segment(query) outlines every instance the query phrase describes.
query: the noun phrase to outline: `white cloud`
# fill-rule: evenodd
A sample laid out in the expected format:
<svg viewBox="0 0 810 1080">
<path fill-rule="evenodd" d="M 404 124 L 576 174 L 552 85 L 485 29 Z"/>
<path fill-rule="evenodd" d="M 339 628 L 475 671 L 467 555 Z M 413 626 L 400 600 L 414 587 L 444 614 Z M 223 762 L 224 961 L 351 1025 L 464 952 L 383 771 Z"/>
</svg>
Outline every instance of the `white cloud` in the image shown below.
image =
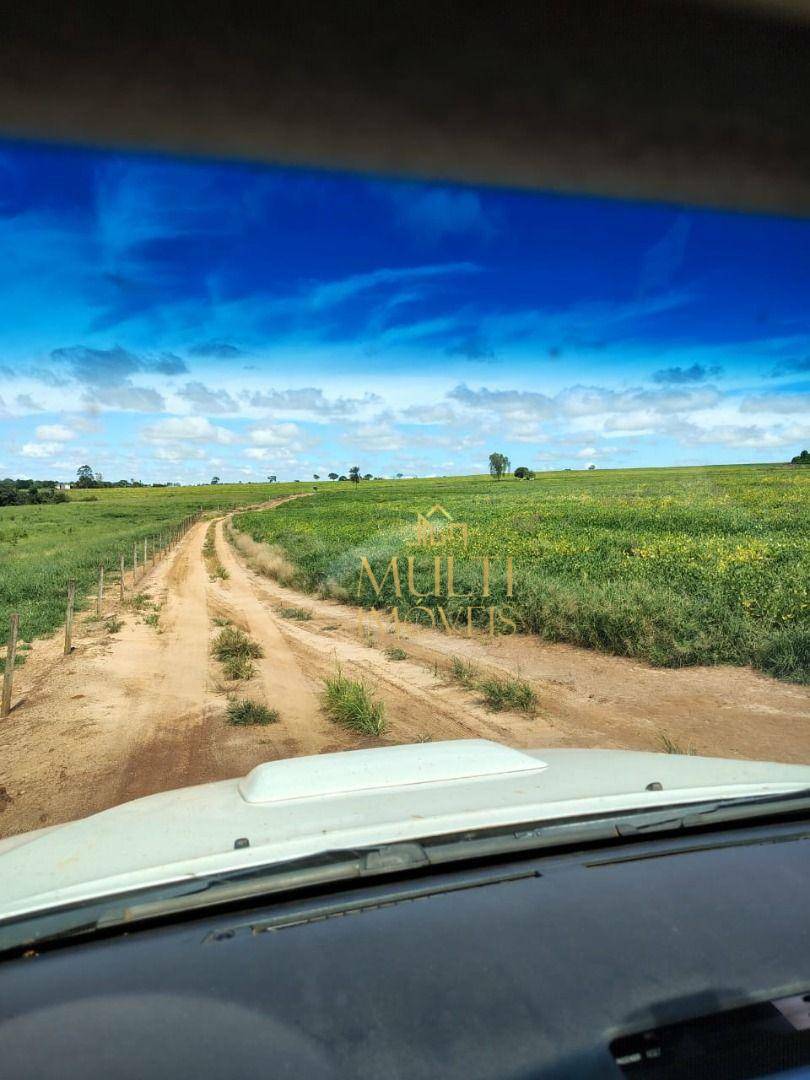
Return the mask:
<svg viewBox="0 0 810 1080">
<path fill-rule="evenodd" d="M 275 425 L 269 425 L 255 429 L 250 434 L 250 439 L 256 445 L 269 447 L 290 446 L 295 443 L 300 443 L 302 435 L 301 429 L 295 423 L 280 423 Z"/>
<path fill-rule="evenodd" d="M 55 424 L 51 425 L 40 425 L 36 427 L 35 432 L 36 439 L 58 442 L 63 442 L 71 440 L 76 437 L 75 432 L 70 428 L 62 424 Z"/>
<path fill-rule="evenodd" d="M 29 443 L 24 443 L 21 449 L 21 456 L 38 459 L 43 459 L 52 458 L 54 454 L 59 453 L 62 448 L 62 443 L 51 442 Z"/>
<path fill-rule="evenodd" d="M 702 428 L 692 424 L 682 424 L 678 432 L 679 441 L 686 444 L 716 444 L 728 447 L 756 449 L 772 449 L 790 447 L 810 437 L 810 424 L 775 425 L 767 428 L 754 424 L 750 425 L 719 425 Z"/>
<path fill-rule="evenodd" d="M 182 440 L 213 442 L 224 445 L 236 442 L 236 436 L 229 430 L 223 427 L 214 425 L 206 418 L 197 416 L 169 418 L 143 430 L 142 434 L 145 439 L 152 442 L 171 442 Z"/>
<path fill-rule="evenodd" d="M 154 454 L 156 460 L 168 462 L 180 462 L 188 460 L 198 460 L 203 459 L 207 456 L 202 448 L 180 443 L 173 443 L 171 444 L 164 444 L 157 447 Z"/>
<path fill-rule="evenodd" d="M 747 412 L 810 415 L 810 394 L 797 393 L 793 394 L 771 394 L 751 395 L 744 398 L 740 404 L 740 412 Z"/>
</svg>

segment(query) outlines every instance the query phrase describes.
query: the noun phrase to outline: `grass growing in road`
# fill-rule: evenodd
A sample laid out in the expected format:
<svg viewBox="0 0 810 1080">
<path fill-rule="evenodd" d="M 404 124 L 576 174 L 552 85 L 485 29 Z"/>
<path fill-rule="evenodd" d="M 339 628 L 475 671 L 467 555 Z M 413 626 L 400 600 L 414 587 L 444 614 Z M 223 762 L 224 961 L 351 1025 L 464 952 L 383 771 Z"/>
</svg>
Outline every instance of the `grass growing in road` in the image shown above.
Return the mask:
<svg viewBox="0 0 810 1080">
<path fill-rule="evenodd" d="M 363 681 L 350 679 L 338 668 L 335 674 L 324 682 L 323 702 L 325 710 L 330 718 L 359 733 L 378 736 L 383 734 L 385 730 L 384 703 L 375 699 Z"/>
<path fill-rule="evenodd" d="M 454 680 L 466 688 L 471 688 L 476 687 L 479 673 L 477 668 L 473 664 L 458 657 L 454 656 L 451 661 L 451 675 Z"/>
<path fill-rule="evenodd" d="M 667 754 L 680 755 L 695 755 L 696 751 L 692 744 L 688 744 L 685 748 L 672 739 L 666 732 L 660 732 L 659 736 L 662 746 L 663 752 Z"/>
<path fill-rule="evenodd" d="M 278 722 L 280 718 L 278 711 L 247 699 L 234 699 L 228 702 L 227 711 L 227 718 L 229 723 L 235 725 L 266 725 Z"/>
<path fill-rule="evenodd" d="M 526 682 L 516 677 L 510 676 L 500 677 L 492 676 L 483 678 L 477 683 L 477 689 L 481 691 L 485 705 L 492 711 L 514 710 L 533 715 L 537 707 L 537 699 L 534 689 Z"/>
<path fill-rule="evenodd" d="M 235 627 L 228 626 L 222 629 L 215 639 L 212 646 L 212 652 L 215 657 L 222 662 L 238 659 L 253 659 L 263 657 L 262 647 L 241 630 Z"/>
<path fill-rule="evenodd" d="M 215 533 L 216 523 L 212 521 L 206 531 L 206 535 L 202 550 L 204 559 L 209 576 L 211 580 L 219 579 L 224 580 L 228 579 L 230 575 L 221 562 L 216 549 L 215 538 Z"/>
<path fill-rule="evenodd" d="M 243 655 L 234 655 L 228 657 L 222 662 L 223 672 L 226 678 L 231 681 L 243 681 L 251 679 L 255 673 L 255 667 L 250 657 Z"/>
<path fill-rule="evenodd" d="M 279 610 L 279 614 L 285 618 L 300 621 L 308 621 L 313 617 L 310 611 L 301 607 L 286 607 Z"/>
<path fill-rule="evenodd" d="M 398 647 L 391 647 L 385 650 L 385 654 L 388 659 L 394 661 L 402 661 L 407 659 L 408 655 L 406 651 Z"/>
<path fill-rule="evenodd" d="M 259 658 L 264 654 L 261 646 L 250 638 L 239 628 L 228 626 L 222 629 L 215 640 L 212 647 L 213 654 L 221 661 L 237 656 L 242 656 L 252 658 Z"/>
<path fill-rule="evenodd" d="M 514 710 L 532 715 L 536 712 L 537 704 L 536 694 L 530 684 L 516 676 L 483 676 L 472 663 L 454 655 L 451 660 L 450 674 L 453 679 L 467 689 L 479 691 L 483 697 L 483 703 L 492 711 Z"/>
<path fill-rule="evenodd" d="M 226 624 L 220 631 L 212 644 L 212 653 L 222 664 L 225 678 L 232 681 L 251 679 L 255 672 L 252 660 L 263 656 L 263 648 L 240 629 Z"/>
<path fill-rule="evenodd" d="M 121 630 L 124 624 L 121 618 L 114 614 L 107 617 L 105 621 L 105 627 L 108 633 L 115 634 Z"/>
</svg>

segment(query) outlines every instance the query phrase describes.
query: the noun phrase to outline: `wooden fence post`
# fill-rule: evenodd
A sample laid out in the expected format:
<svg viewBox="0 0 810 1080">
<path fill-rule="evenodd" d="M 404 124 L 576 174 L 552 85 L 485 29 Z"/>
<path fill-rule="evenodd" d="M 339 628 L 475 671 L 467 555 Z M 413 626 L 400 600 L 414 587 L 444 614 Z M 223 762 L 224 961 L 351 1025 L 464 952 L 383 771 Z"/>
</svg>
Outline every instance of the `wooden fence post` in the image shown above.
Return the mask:
<svg viewBox="0 0 810 1080">
<path fill-rule="evenodd" d="M 133 546 L 133 587 L 137 579 L 137 542 Z"/>
<path fill-rule="evenodd" d="M 99 565 L 99 573 L 97 599 L 97 614 L 100 618 L 103 609 L 104 587 L 104 566 L 103 563 Z"/>
<path fill-rule="evenodd" d="M 64 655 L 68 655 L 71 651 L 72 645 L 72 632 L 76 579 L 70 579 L 68 583 L 67 604 L 65 628 Z"/>
<path fill-rule="evenodd" d="M 7 647 L 2 695 L 2 700 L 0 704 L 0 718 L 4 718 L 9 715 L 11 704 L 12 685 L 16 651 L 17 636 L 19 624 L 19 613 L 12 613 L 10 617 L 10 626 Z"/>
<path fill-rule="evenodd" d="M 144 574 L 146 573 L 147 561 L 147 540 L 144 536 L 143 545 L 143 570 Z"/>
<path fill-rule="evenodd" d="M 119 583 L 120 589 L 120 598 L 123 602 L 125 593 L 125 562 L 123 553 L 121 553 L 119 559 L 120 567 L 120 579 Z"/>
</svg>

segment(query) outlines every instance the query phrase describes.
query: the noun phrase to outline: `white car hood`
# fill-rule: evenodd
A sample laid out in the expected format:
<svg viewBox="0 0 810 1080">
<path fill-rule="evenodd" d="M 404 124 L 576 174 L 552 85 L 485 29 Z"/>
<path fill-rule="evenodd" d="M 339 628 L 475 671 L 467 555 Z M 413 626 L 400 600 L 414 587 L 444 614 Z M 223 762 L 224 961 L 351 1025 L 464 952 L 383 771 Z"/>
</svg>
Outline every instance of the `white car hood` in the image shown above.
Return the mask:
<svg viewBox="0 0 810 1080">
<path fill-rule="evenodd" d="M 810 767 L 624 751 L 582 750 L 519 751 L 484 740 L 465 740 L 322 755 L 263 764 L 244 778 L 186 788 L 139 799 L 75 822 L 0 840 L 0 919 L 120 892 L 236 869 L 284 861 L 325 851 L 415 840 L 458 831 L 719 798 L 782 793 L 810 787 Z M 660 784 L 663 790 L 646 790 L 649 784 Z"/>
</svg>

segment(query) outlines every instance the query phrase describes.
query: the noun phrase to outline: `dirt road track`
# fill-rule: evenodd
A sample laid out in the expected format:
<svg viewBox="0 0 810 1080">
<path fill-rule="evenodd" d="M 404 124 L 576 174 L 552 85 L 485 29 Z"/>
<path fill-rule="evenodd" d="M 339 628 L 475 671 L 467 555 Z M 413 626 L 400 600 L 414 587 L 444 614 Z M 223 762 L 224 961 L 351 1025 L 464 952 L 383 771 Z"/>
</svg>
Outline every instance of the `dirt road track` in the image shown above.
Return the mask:
<svg viewBox="0 0 810 1080">
<path fill-rule="evenodd" d="M 251 570 L 226 539 L 221 519 L 215 529 L 216 551 L 229 577 L 211 580 L 201 553 L 208 522 L 200 522 L 137 586 L 154 607 L 132 606 L 123 610 L 124 626 L 115 636 L 86 616 L 77 623 L 77 647 L 69 658 L 60 657 L 60 636 L 37 644 L 17 683 L 23 697 L 0 729 L 0 836 L 82 816 L 155 791 L 244 774 L 261 761 L 302 754 L 429 739 L 487 737 L 519 746 L 595 746 L 661 750 L 661 734 L 702 754 L 810 762 L 810 694 L 806 689 L 770 680 L 745 669 L 713 668 L 659 671 L 631 661 L 522 637 L 469 640 L 409 626 L 397 641 L 383 632 L 359 633 L 356 611 L 348 606 L 299 594 Z M 366 679 L 385 702 L 389 726 L 383 739 L 359 737 L 326 720 L 320 708 L 321 679 L 337 665 Z M 488 671 L 516 673 L 531 681 L 541 702 L 537 716 L 487 712 L 474 694 L 449 681 L 445 672 L 453 655 L 466 658 Z M 265 650 L 254 678 L 238 686 L 224 682 L 220 666 L 209 654 L 217 617 L 245 629 Z M 281 721 L 268 727 L 238 728 L 225 722 L 227 695 L 236 692 L 278 709 Z M 282 616 L 283 608 L 304 607 L 312 618 L 300 622 Z M 383 649 L 395 643 L 408 653 L 406 661 L 392 662 Z"/>
</svg>

